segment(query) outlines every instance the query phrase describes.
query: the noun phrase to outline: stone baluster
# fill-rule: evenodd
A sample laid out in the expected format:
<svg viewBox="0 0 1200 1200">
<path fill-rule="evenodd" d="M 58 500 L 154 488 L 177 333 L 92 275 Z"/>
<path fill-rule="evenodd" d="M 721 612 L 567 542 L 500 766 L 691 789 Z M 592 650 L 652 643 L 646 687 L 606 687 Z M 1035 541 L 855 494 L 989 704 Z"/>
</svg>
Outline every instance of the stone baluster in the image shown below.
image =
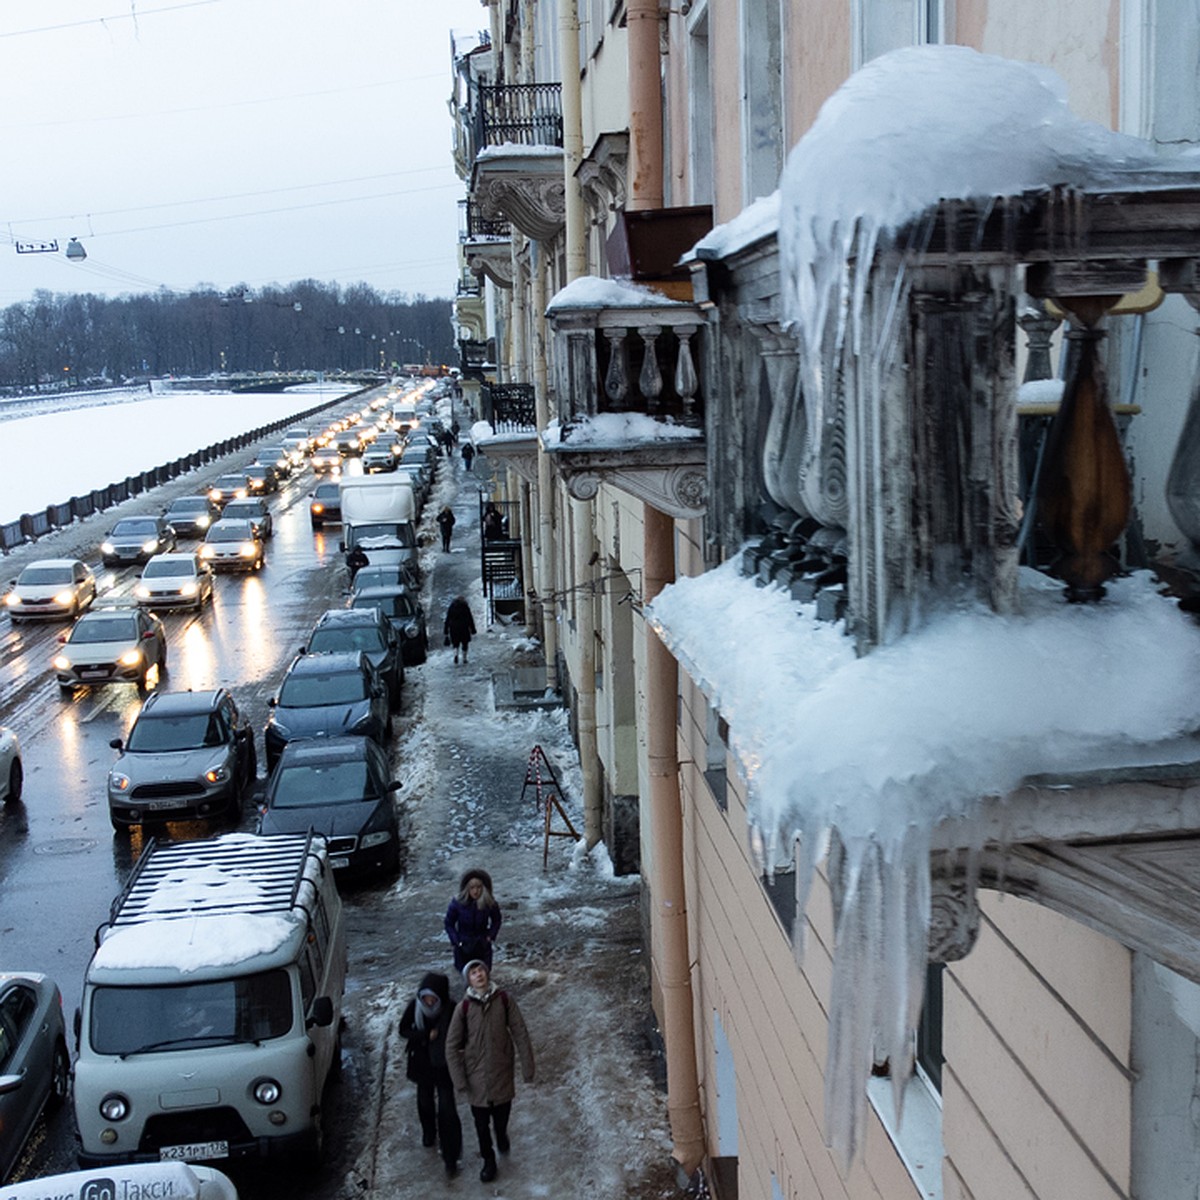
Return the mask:
<svg viewBox="0 0 1200 1200">
<path fill-rule="evenodd" d="M 1127 463 L 1107 396 L 1098 345 L 1105 332 L 1098 327 L 1108 309 L 1117 301 L 1118 296 L 1074 296 L 1055 299 L 1073 318 L 1067 337 L 1077 345 L 1072 372 L 1066 383 L 1062 401 L 1049 433 L 1038 498 L 1042 524 L 1061 556 L 1053 570 L 1066 584 L 1065 595 L 1074 602 L 1094 602 L 1104 595 L 1103 583 L 1119 566 L 1111 551 L 1127 524 L 1132 506 L 1132 487 Z"/>
<path fill-rule="evenodd" d="M 1037 300 L 1018 315 L 1017 320 L 1027 338 L 1027 355 L 1023 382 L 1054 379 L 1050 350 L 1053 335 L 1061 319 L 1047 312 L 1042 300 Z"/>
<path fill-rule="evenodd" d="M 656 340 L 663 328 L 657 325 L 637 327 L 637 331 L 644 344 L 644 354 L 639 379 L 639 390 L 649 409 L 658 399 L 663 389 L 663 380 L 658 364 L 656 350 Z"/>
<path fill-rule="evenodd" d="M 609 361 L 604 383 L 606 394 L 613 403 L 614 410 L 622 409 L 629 390 L 629 371 L 628 350 L 626 342 L 626 331 L 622 328 L 605 328 L 603 332 L 609 343 L 610 350 Z"/>
<path fill-rule="evenodd" d="M 675 391 L 682 402 L 684 424 L 691 424 L 695 421 L 694 400 L 699 383 L 691 350 L 690 340 L 698 330 L 698 326 L 681 326 L 674 329 L 679 341 L 678 352 L 673 382 Z"/>
</svg>

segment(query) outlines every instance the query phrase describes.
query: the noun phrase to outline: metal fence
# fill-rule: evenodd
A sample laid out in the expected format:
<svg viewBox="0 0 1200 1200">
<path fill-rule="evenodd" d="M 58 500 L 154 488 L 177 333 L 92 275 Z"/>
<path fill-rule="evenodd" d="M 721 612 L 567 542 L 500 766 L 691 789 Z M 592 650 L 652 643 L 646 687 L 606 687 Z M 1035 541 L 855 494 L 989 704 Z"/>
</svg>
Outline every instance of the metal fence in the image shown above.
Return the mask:
<svg viewBox="0 0 1200 1200">
<path fill-rule="evenodd" d="M 209 463 L 262 438 L 372 389 L 372 385 L 347 394 L 234 437 L 213 444 L 184 456 L 84 494 L 75 496 L 0 525 L 0 552 L 6 553 L 15 548 L 142 493 Z"/>
</svg>

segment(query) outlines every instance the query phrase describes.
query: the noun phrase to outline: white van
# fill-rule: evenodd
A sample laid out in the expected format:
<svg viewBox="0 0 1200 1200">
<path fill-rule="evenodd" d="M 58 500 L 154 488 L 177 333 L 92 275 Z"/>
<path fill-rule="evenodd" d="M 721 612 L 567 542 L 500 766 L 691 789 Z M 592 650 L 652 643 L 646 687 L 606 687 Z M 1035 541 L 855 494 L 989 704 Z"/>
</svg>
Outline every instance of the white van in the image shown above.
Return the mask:
<svg viewBox="0 0 1200 1200">
<path fill-rule="evenodd" d="M 86 971 L 82 1006 L 76 1017 L 77 1053 L 73 1099 L 82 1167 L 133 1161 L 203 1161 L 300 1153 L 316 1160 L 322 1151 L 322 1099 L 327 1079 L 340 1063 L 340 1016 L 346 969 L 344 916 L 323 838 L 311 833 L 265 837 L 234 833 L 201 842 L 148 846 L 97 935 L 97 948 Z"/>
</svg>

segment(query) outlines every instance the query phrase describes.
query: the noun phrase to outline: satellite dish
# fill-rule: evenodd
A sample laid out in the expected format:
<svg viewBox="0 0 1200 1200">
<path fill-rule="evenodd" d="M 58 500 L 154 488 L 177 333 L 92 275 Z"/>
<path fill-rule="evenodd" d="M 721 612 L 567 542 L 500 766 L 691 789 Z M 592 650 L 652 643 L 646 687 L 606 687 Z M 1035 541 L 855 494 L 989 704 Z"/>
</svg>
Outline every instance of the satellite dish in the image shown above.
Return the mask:
<svg viewBox="0 0 1200 1200">
<path fill-rule="evenodd" d="M 86 250 L 77 238 L 72 237 L 69 241 L 65 251 L 66 256 L 69 260 L 76 261 L 81 261 L 87 258 Z"/>
</svg>

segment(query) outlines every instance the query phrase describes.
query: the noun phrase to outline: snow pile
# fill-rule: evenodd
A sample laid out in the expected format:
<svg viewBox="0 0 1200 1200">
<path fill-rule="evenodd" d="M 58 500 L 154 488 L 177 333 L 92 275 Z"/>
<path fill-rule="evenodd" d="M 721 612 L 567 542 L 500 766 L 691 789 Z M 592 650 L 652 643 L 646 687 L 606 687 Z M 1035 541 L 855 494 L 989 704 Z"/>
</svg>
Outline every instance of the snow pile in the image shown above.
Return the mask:
<svg viewBox="0 0 1200 1200">
<path fill-rule="evenodd" d="M 844 895 L 836 932 L 826 1105 L 829 1138 L 848 1160 L 858 1151 L 865 1114 L 864 1084 L 873 1061 L 889 1056 L 897 1099 L 911 1063 L 912 1030 L 921 1008 L 930 904 L 928 863 L 930 833 L 941 820 L 969 817 L 983 796 L 1007 794 L 1027 776 L 1085 770 L 1200 728 L 1200 693 L 1193 684 L 1200 666 L 1200 635 L 1174 603 L 1156 593 L 1149 572 L 1111 582 L 1104 604 L 1068 606 L 1058 583 L 1027 569 L 1022 573 L 1022 616 L 1002 616 L 975 606 L 946 613 L 903 639 L 858 659 L 841 627 L 816 620 L 815 605 L 798 606 L 779 585 L 759 589 L 732 561 L 713 571 L 669 585 L 647 609 L 651 624 L 730 724 L 731 750 L 746 778 L 750 818 L 770 868 L 796 854 L 798 906 L 802 913 L 813 874 L 834 833 L 845 848 Z M 713 613 L 733 613 L 737 621 L 714 620 Z"/>
<path fill-rule="evenodd" d="M 564 445 L 577 449 L 626 446 L 631 444 L 700 439 L 704 436 L 700 429 L 662 422 L 642 413 L 625 412 L 621 413 L 602 413 L 591 416 L 572 419 L 565 433 L 557 420 L 551 421 L 542 434 L 543 443 L 548 447 Z"/>
<path fill-rule="evenodd" d="M 606 279 L 594 276 L 583 276 L 572 281 L 553 296 L 547 307 L 547 314 L 552 315 L 561 310 L 598 309 L 620 308 L 625 309 L 648 308 L 692 308 L 690 304 L 674 300 L 646 285 L 635 283 L 628 279 Z"/>
<path fill-rule="evenodd" d="M 1061 403 L 1066 381 L 1054 379 L 1027 381 L 1020 386 L 1018 394 L 1018 404 L 1022 406 L 1031 406 L 1036 405 L 1050 407 L 1056 406 Z"/>
</svg>

